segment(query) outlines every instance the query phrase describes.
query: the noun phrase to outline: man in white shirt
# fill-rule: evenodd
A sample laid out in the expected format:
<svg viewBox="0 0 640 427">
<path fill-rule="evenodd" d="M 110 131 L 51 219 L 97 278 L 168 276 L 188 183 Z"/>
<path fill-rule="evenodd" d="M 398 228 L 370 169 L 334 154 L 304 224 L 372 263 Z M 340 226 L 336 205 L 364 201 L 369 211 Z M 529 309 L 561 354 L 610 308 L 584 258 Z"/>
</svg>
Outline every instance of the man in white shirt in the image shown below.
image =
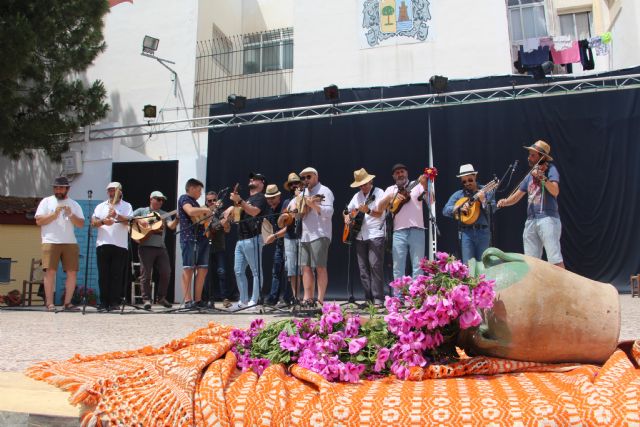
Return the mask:
<svg viewBox="0 0 640 427">
<path fill-rule="evenodd" d="M 392 167 L 392 174 L 395 184 L 387 188 L 384 193 L 384 197 L 379 201 L 373 215 L 381 216 L 388 207 L 392 211 L 388 214 L 393 215 L 393 241 L 392 245 L 393 267 L 394 280 L 405 275 L 406 255 L 410 256 L 412 267 L 412 276 L 416 277 L 420 270 L 420 262 L 425 254 L 425 231 L 422 202 L 419 197 L 424 193 L 426 185 L 426 178 L 424 174 L 416 181 L 409 182 L 408 171 L 405 165 L 398 163 Z M 397 208 L 396 213 L 391 213 Z"/>
<path fill-rule="evenodd" d="M 372 186 L 375 175 L 371 175 L 363 168 L 362 168 L 354 172 L 354 182 L 349 186 L 361 189 L 353 197 L 347 207 L 347 212 L 344 216 L 345 224 L 350 224 L 350 236 L 355 245 L 361 283 L 365 292 L 365 300 L 378 307 L 382 307 L 384 299 L 383 267 L 385 230 L 383 218 L 370 215 L 376 206 L 376 201 L 382 198 L 384 193 L 382 189 Z"/>
<path fill-rule="evenodd" d="M 96 206 L 91 222 L 92 226 L 98 228 L 96 247 L 101 305 L 98 309 L 107 310 L 118 310 L 123 295 L 127 258 L 128 260 L 128 221 L 132 214 L 132 206 L 122 199 L 122 185 L 118 182 L 110 182 L 107 187 L 108 199 Z"/>
<path fill-rule="evenodd" d="M 302 266 L 304 295 L 303 305 L 310 308 L 315 307 L 314 296 L 314 278 L 313 269 L 315 269 L 318 288 L 318 301 L 322 306 L 328 283 L 328 274 L 327 267 L 328 249 L 331 241 L 332 229 L 332 221 L 334 196 L 331 190 L 319 182 L 318 173 L 313 167 L 307 167 L 299 174 L 305 187 L 302 194 L 304 198 L 302 217 L 302 229 L 300 255 L 300 265 Z M 296 198 L 293 198 L 289 206 L 290 211 L 296 209 Z"/>
<path fill-rule="evenodd" d="M 76 285 L 77 274 L 79 267 L 79 250 L 73 227 L 83 228 L 84 224 L 84 214 L 79 204 L 67 196 L 71 185 L 66 177 L 57 177 L 53 184 L 54 194 L 41 200 L 38 206 L 35 217 L 36 224 L 41 227 L 42 249 L 42 265 L 44 272 L 45 305 L 49 311 L 55 310 L 54 301 L 54 289 L 56 273 L 59 262 L 62 261 L 63 269 L 66 273 L 64 309 L 73 309 L 71 302 Z"/>
</svg>

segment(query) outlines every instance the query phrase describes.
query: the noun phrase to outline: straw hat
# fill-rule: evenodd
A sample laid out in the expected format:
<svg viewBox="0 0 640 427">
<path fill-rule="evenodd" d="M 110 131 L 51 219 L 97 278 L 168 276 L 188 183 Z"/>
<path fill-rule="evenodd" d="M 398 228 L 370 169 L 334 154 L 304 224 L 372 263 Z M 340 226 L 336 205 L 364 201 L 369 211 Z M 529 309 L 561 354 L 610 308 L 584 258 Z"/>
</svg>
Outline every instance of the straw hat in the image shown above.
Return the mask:
<svg viewBox="0 0 640 427">
<path fill-rule="evenodd" d="M 353 176 L 354 174 L 354 182 L 349 187 L 356 188 L 369 182 L 375 178 L 375 175 L 371 175 L 363 168 L 360 169 L 355 171 L 354 170 Z"/>
<path fill-rule="evenodd" d="M 465 176 L 474 174 L 474 175 L 478 173 L 474 168 L 472 164 L 464 164 L 460 166 L 458 175 L 455 175 L 459 178 Z"/>
<path fill-rule="evenodd" d="M 279 196 L 281 193 L 278 188 L 276 184 L 271 184 L 266 187 L 265 197 L 267 198 L 271 198 Z"/>
<path fill-rule="evenodd" d="M 524 146 L 522 147 L 524 148 L 531 151 L 535 151 L 544 157 L 546 157 L 548 161 L 553 161 L 553 159 L 550 155 L 550 145 L 544 141 L 543 140 L 539 140 L 535 142 L 535 143 L 528 147 Z"/>
<path fill-rule="evenodd" d="M 287 180 L 283 185 L 283 187 L 288 191 L 292 190 L 291 189 L 291 184 L 296 183 L 301 183 L 301 181 L 299 177 L 295 172 L 291 172 L 288 176 Z"/>
</svg>

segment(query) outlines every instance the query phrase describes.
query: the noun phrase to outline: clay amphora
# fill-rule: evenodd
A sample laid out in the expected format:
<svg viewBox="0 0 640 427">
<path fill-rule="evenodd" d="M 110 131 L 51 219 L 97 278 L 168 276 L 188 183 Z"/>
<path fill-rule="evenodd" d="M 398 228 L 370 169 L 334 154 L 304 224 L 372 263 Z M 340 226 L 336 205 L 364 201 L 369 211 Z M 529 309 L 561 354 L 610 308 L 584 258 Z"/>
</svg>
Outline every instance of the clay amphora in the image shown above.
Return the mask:
<svg viewBox="0 0 640 427">
<path fill-rule="evenodd" d="M 482 262 L 469 261 L 470 273 L 476 276 L 483 274 L 489 279 L 496 279 L 496 296 L 493 308 L 484 313 L 484 322 L 478 328 L 462 331 L 457 344 L 471 355 L 484 355 L 517 360 L 554 363 L 561 362 L 602 363 L 608 359 L 615 349 L 618 342 L 621 323 L 618 292 L 612 285 L 591 280 L 536 258 L 514 253 L 505 253 L 495 248 L 489 248 L 483 253 Z"/>
</svg>

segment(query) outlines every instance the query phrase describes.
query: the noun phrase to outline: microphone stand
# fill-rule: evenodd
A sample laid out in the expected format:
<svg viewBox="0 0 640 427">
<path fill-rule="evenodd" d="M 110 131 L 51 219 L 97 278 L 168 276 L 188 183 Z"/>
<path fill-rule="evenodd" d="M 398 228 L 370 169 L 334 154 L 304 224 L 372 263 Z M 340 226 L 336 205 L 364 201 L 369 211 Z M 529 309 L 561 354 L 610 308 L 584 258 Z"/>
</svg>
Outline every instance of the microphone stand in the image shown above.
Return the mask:
<svg viewBox="0 0 640 427">
<path fill-rule="evenodd" d="M 91 239 L 91 213 L 88 218 L 89 219 L 87 235 L 85 267 L 84 276 L 84 284 L 82 302 L 83 307 L 82 310 L 82 314 L 85 315 L 88 300 L 87 295 L 88 277 L 89 257 L 90 253 L 89 251 Z M 88 189 L 87 195 L 89 202 L 88 207 L 88 211 L 91 212 L 92 204 L 92 197 L 93 191 Z"/>
</svg>

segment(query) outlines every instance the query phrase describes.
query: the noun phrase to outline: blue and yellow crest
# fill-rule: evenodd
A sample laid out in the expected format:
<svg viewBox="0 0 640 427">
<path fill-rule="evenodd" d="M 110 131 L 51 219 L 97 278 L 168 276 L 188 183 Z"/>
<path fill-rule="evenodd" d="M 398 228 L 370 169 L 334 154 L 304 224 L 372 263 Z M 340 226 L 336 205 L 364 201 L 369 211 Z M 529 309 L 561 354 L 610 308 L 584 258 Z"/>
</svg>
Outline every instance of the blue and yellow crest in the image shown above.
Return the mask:
<svg viewBox="0 0 640 427">
<path fill-rule="evenodd" d="M 362 25 L 365 30 L 366 43 L 371 47 L 375 47 L 381 42 L 389 39 L 407 37 L 415 39 L 414 41 L 426 41 L 429 34 L 429 27 L 428 23 L 431 19 L 429 8 L 430 0 L 364 0 L 362 9 L 363 19 Z"/>
</svg>

